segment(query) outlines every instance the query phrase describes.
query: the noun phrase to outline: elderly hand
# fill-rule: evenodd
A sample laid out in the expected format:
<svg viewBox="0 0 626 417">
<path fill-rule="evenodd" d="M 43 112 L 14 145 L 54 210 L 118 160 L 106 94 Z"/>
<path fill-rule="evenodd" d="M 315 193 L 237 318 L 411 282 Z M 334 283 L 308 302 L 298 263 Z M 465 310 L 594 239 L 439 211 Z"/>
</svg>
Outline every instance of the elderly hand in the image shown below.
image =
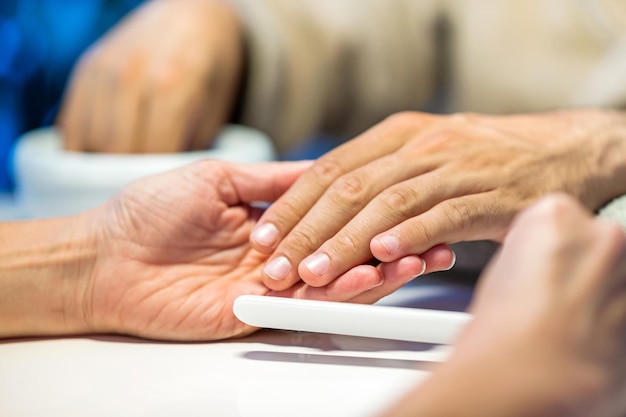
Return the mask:
<svg viewBox="0 0 626 417">
<path fill-rule="evenodd" d="M 354 266 L 374 257 L 383 262 L 389 262 L 410 254 L 420 254 L 438 245 L 473 240 L 502 240 L 514 215 L 548 192 L 561 191 L 571 194 L 592 210 L 626 190 L 626 184 L 615 180 L 617 171 L 626 167 L 626 142 L 617 129 L 624 129 L 623 114 L 580 110 L 567 112 L 503 117 L 468 115 L 437 116 L 417 113 L 405 113 L 394 116 L 353 140 L 321 157 L 262 217 L 253 233 L 251 242 L 254 248 L 271 256 L 264 270 L 264 283 L 275 290 L 288 288 L 300 279 L 313 286 L 324 286 Z"/>
<path fill-rule="evenodd" d="M 58 122 L 66 139 L 65 147 L 70 150 L 120 153 L 173 152 L 204 148 L 208 147 L 218 130 L 230 117 L 242 70 L 242 39 L 238 19 L 225 2 L 209 0 L 150 0 L 126 18 L 82 56 L 74 72 L 62 106 Z"/>
</svg>

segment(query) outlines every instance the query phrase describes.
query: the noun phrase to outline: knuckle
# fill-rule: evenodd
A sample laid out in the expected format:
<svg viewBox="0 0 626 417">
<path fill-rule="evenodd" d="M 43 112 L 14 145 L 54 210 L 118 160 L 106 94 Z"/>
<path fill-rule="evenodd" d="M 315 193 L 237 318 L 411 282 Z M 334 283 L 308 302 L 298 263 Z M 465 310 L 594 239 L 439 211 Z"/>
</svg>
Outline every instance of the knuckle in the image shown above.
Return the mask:
<svg viewBox="0 0 626 417">
<path fill-rule="evenodd" d="M 291 195 L 286 195 L 271 207 L 267 213 L 272 217 L 267 217 L 267 219 L 275 224 L 279 229 L 288 228 L 297 223 L 305 214 L 309 208 L 299 196 Z"/>
<path fill-rule="evenodd" d="M 172 63 L 168 62 L 150 70 L 150 84 L 156 93 L 170 93 L 176 90 L 177 87 L 182 83 L 183 77 L 181 69 Z"/>
<path fill-rule="evenodd" d="M 422 247 L 425 242 L 434 242 L 436 237 L 431 229 L 424 222 L 420 221 L 412 221 L 408 227 L 407 225 L 407 232 L 409 232 L 411 236 L 410 242 L 406 242 L 411 246 L 411 250 L 420 252 L 426 248 Z"/>
<path fill-rule="evenodd" d="M 137 55 L 132 55 L 124 60 L 118 63 L 117 69 L 115 70 L 113 75 L 115 83 L 124 87 L 132 85 L 139 80 L 142 66 L 142 58 Z"/>
<path fill-rule="evenodd" d="M 411 128 L 415 126 L 415 124 L 421 121 L 421 114 L 416 112 L 406 111 L 395 113 L 387 117 L 383 122 L 384 124 L 389 126 L 392 128 L 400 129 Z"/>
<path fill-rule="evenodd" d="M 197 161 L 189 165 L 188 168 L 192 175 L 209 180 L 213 180 L 213 182 L 227 182 L 230 178 L 233 171 L 234 166 L 225 161 L 211 160 L 206 159 L 204 160 Z M 218 181 L 214 180 L 218 178 Z"/>
<path fill-rule="evenodd" d="M 476 216 L 476 212 L 474 208 L 461 200 L 450 200 L 446 202 L 446 210 L 444 210 L 446 217 L 454 230 L 465 230 Z"/>
<path fill-rule="evenodd" d="M 433 148 L 440 149 L 451 143 L 454 139 L 459 137 L 459 134 L 450 127 L 445 126 L 437 129 L 426 136 L 425 143 L 429 144 Z"/>
<path fill-rule="evenodd" d="M 432 129 L 424 133 L 413 141 L 408 149 L 409 154 L 408 158 L 424 158 L 424 155 L 435 155 L 443 153 L 456 152 L 459 148 L 459 144 L 458 142 L 459 136 L 450 126 L 444 125 Z"/>
<path fill-rule="evenodd" d="M 339 178 L 329 189 L 329 195 L 333 202 L 338 202 L 343 209 L 350 210 L 364 206 L 368 196 L 368 191 L 362 179 L 354 175 L 347 175 Z"/>
<path fill-rule="evenodd" d="M 341 165 L 337 159 L 333 156 L 327 155 L 317 160 L 312 166 L 310 171 L 318 183 L 325 185 L 331 184 L 332 182 L 343 174 L 343 169 Z"/>
<path fill-rule="evenodd" d="M 293 253 L 292 245 L 298 245 L 297 251 L 301 251 L 300 247 L 307 248 L 317 248 L 317 243 L 318 239 L 315 235 L 317 231 L 302 220 L 309 208 L 309 205 L 303 203 L 298 196 L 289 196 L 285 195 L 266 210 L 262 217 L 264 223 L 272 223 L 279 231 L 280 236 L 284 236 L 284 240 L 280 243 L 279 247 L 288 252 Z"/>
<path fill-rule="evenodd" d="M 411 217 L 413 214 L 413 209 L 418 198 L 416 192 L 412 188 L 404 186 L 396 186 L 398 187 L 393 187 L 383 192 L 379 197 L 381 204 L 385 207 L 387 212 L 396 213 L 405 218 Z"/>
<path fill-rule="evenodd" d="M 217 196 L 228 204 L 233 204 L 238 201 L 237 188 L 233 183 L 232 176 L 232 167 L 227 163 L 222 161 L 206 160 L 201 160 L 179 168 L 181 182 L 187 189 L 192 190 L 193 194 L 203 195 L 207 194 Z"/>
<path fill-rule="evenodd" d="M 315 230 L 307 225 L 300 225 L 289 234 L 284 243 L 283 248 L 289 248 L 289 251 L 283 250 L 285 252 L 294 253 L 298 253 L 301 255 L 307 255 L 318 249 L 321 243 L 321 240 Z"/>
<path fill-rule="evenodd" d="M 352 255 L 359 252 L 361 248 L 360 243 L 356 237 L 350 234 L 342 234 L 336 238 L 333 245 L 333 249 L 338 253 L 346 255 Z"/>
<path fill-rule="evenodd" d="M 449 120 L 453 123 L 456 123 L 462 125 L 472 124 L 476 122 L 478 116 L 474 113 L 468 112 L 459 112 L 448 116 Z"/>
</svg>

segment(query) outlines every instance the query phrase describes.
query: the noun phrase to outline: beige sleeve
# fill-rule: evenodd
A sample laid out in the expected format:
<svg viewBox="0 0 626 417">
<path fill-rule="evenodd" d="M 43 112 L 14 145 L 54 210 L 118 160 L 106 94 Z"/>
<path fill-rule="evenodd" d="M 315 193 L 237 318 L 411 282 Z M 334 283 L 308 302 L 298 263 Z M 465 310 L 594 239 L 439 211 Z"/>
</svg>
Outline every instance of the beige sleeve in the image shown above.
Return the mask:
<svg viewBox="0 0 626 417">
<path fill-rule="evenodd" d="M 392 112 L 423 107 L 433 90 L 434 64 L 434 24 L 437 11 L 437 0 L 231 0 L 237 7 L 245 25 L 249 52 L 249 72 L 243 106 L 242 122 L 266 132 L 274 139 L 281 152 L 314 133 L 327 133 L 345 136 L 353 135 L 376 123 Z"/>
<path fill-rule="evenodd" d="M 483 0 L 445 0 L 445 13 L 451 24 L 451 74 L 454 91 L 450 111 L 472 111 L 486 113 L 512 113 L 540 111 L 585 106 L 591 107 L 626 108 L 626 12 L 626 0 L 529 0 L 519 1 Z"/>
</svg>

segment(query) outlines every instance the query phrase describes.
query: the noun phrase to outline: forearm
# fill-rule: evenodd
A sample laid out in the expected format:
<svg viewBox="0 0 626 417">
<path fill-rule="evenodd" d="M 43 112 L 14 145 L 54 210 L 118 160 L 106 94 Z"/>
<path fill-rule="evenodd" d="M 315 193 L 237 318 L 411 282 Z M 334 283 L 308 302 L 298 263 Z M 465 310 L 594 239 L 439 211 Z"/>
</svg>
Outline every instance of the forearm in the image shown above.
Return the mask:
<svg viewBox="0 0 626 417">
<path fill-rule="evenodd" d="M 96 256 L 95 238 L 91 237 L 89 231 L 93 228 L 84 215 L 66 218 L 6 223 L 0 224 L 0 337 L 12 337 L 32 335 L 68 334 L 88 331 L 80 300 Z"/>
</svg>

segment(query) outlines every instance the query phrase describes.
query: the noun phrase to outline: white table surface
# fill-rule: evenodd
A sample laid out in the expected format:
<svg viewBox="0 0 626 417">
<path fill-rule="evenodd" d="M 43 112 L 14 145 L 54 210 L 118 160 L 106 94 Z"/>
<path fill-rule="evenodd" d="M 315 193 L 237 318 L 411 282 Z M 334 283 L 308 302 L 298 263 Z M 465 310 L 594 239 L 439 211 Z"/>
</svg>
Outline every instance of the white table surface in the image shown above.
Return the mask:
<svg viewBox="0 0 626 417">
<path fill-rule="evenodd" d="M 362 417 L 375 415 L 425 378 L 431 366 L 447 357 L 452 347 L 398 341 L 298 332 L 264 330 L 243 339 L 209 343 L 166 343 L 116 336 L 98 336 L 20 339 L 0 341 L 0 416 L 9 417 L 129 416 L 300 417 Z M 460 310 L 466 306 L 472 293 L 472 286 L 426 278 L 404 288 L 384 300 L 380 304 Z M 0 215 L 6 220 L 19 213 L 11 210 L 9 200 L 0 198 Z"/>
</svg>

